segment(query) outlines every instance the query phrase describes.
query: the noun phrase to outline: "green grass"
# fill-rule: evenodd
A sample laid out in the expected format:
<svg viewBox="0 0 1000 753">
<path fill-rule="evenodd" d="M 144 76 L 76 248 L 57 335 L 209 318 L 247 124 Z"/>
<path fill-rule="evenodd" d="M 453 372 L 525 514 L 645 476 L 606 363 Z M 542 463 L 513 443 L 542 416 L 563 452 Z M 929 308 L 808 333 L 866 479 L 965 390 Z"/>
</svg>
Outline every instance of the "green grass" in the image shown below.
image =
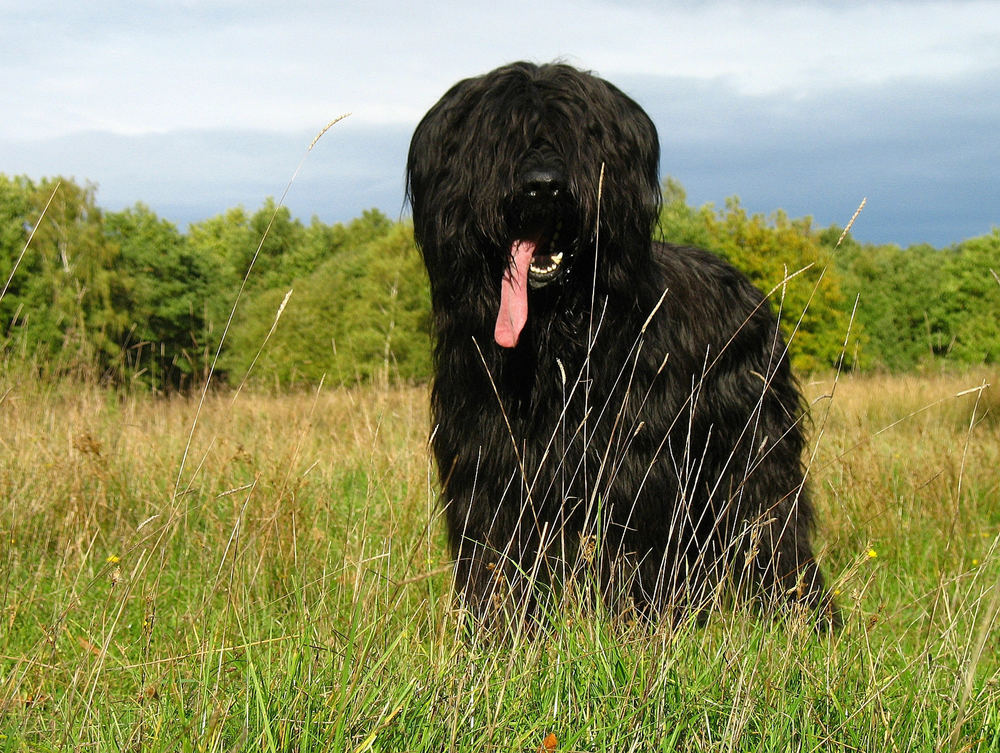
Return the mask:
<svg viewBox="0 0 1000 753">
<path fill-rule="evenodd" d="M 845 612 L 845 628 L 836 636 L 819 636 L 796 619 L 777 623 L 731 611 L 714 613 L 706 626 L 648 629 L 567 604 L 546 633 L 499 642 L 463 640 L 459 616 L 451 609 L 448 561 L 436 504 L 436 480 L 427 455 L 427 392 L 420 388 L 329 390 L 293 395 L 210 393 L 200 411 L 198 398 L 157 399 L 68 382 L 39 383 L 12 369 L 0 381 L 0 751 L 44 750 L 149 751 L 538 751 L 546 734 L 555 733 L 558 751 L 1000 751 L 1000 587 L 1000 403 L 995 389 L 955 396 L 995 375 L 847 378 L 810 384 L 815 455 L 809 467 L 819 510 L 822 566 L 834 583 Z"/>
</svg>

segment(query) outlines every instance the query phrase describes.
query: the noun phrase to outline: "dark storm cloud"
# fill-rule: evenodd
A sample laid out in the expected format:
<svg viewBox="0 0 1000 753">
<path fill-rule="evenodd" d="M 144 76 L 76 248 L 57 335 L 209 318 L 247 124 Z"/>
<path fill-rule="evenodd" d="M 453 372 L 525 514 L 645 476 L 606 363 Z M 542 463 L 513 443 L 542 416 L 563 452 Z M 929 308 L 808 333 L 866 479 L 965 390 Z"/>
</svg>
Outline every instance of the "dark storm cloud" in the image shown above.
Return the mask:
<svg viewBox="0 0 1000 753">
<path fill-rule="evenodd" d="M 905 244 L 924 242 L 943 245 L 986 232 L 1000 221 L 1000 139 L 995 138 L 1000 120 L 1000 76 L 991 72 L 948 81 L 900 81 L 792 98 L 784 95 L 744 96 L 719 83 L 640 78 L 622 83 L 649 111 L 660 128 L 663 170 L 683 182 L 693 203 L 716 202 L 735 194 L 752 210 L 766 212 L 781 207 L 794 216 L 813 215 L 819 225 L 845 224 L 864 195 L 870 202 L 855 227 L 855 235 L 866 240 Z"/>
<path fill-rule="evenodd" d="M 661 132 L 662 172 L 680 179 L 692 204 L 721 203 L 729 196 L 738 195 L 749 210 L 767 213 L 780 207 L 793 216 L 813 215 L 817 225 L 846 224 L 863 196 L 869 202 L 854 228 L 855 236 L 864 241 L 946 245 L 987 232 L 1000 222 L 1000 138 L 1000 74 L 982 74 L 949 81 L 900 81 L 800 97 L 740 94 L 721 82 L 649 77 L 626 78 L 617 82 L 649 111 Z M 101 178 L 98 200 L 108 208 L 121 208 L 139 199 L 182 226 L 240 204 L 252 210 L 267 196 L 280 196 L 314 134 L 253 131 L 196 131 L 142 136 L 79 134 L 36 142 L 0 142 L 5 171 L 16 173 L 42 164 L 42 173 Z M 286 202 L 304 220 L 315 214 L 327 222 L 348 220 L 374 206 L 397 218 L 403 207 L 403 167 L 412 124 L 386 125 L 358 124 L 347 120 L 332 127 L 308 156 Z M 123 155 L 113 164 L 107 162 L 106 154 Z"/>
</svg>

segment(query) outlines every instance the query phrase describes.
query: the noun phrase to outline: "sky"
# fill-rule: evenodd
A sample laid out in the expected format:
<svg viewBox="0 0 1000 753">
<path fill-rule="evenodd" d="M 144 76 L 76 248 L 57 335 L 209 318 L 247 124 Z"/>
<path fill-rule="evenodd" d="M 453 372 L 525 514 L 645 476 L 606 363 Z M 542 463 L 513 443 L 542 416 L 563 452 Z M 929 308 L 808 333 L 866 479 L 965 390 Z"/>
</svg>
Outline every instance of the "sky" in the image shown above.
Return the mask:
<svg viewBox="0 0 1000 753">
<path fill-rule="evenodd" d="M 846 225 L 863 198 L 869 201 L 852 229 L 856 239 L 878 243 L 949 245 L 1000 227 L 1000 2 L 904 2 L 836 0 L 545 2 L 519 0 L 418 3 L 395 0 L 328 2 L 206 0 L 202 2 L 0 0 L 0 173 L 38 178 L 59 175 L 98 185 L 97 204 L 112 211 L 142 202 L 181 228 L 239 205 L 251 210 L 288 189 L 284 202 L 302 220 L 347 221 L 374 206 L 394 218 L 405 216 L 403 171 L 409 139 L 418 120 L 453 82 L 515 60 L 561 60 L 595 72 L 624 90 L 649 112 L 661 135 L 661 173 L 678 178 L 695 206 L 738 196 L 749 211 L 813 217 L 816 226 Z M 347 112 L 351 115 L 330 128 L 310 151 L 310 144 L 326 123 Z"/>
</svg>

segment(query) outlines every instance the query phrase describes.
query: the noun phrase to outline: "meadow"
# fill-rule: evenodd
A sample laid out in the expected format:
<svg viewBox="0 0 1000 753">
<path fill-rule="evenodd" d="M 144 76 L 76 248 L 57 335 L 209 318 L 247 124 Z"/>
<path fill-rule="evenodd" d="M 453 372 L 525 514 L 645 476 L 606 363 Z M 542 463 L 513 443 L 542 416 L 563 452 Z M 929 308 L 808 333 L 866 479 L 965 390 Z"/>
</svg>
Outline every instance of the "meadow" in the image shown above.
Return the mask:
<svg viewBox="0 0 1000 753">
<path fill-rule="evenodd" d="M 437 479 L 428 454 L 427 387 L 323 387 L 290 395 L 252 388 L 168 397 L 113 390 L 86 381 L 36 380 L 26 370 L 9 368 L 0 379 L 0 751 L 693 751 L 1000 751 L 1000 401 L 995 372 L 811 378 L 802 382 L 812 409 L 810 475 L 820 519 L 817 537 L 822 568 L 833 583 L 846 620 L 840 632 L 826 636 L 795 615 L 776 621 L 730 607 L 713 612 L 706 624 L 647 625 L 614 618 L 570 600 L 547 630 L 498 642 L 465 637 L 450 598 L 450 571 L 437 502 Z"/>
</svg>

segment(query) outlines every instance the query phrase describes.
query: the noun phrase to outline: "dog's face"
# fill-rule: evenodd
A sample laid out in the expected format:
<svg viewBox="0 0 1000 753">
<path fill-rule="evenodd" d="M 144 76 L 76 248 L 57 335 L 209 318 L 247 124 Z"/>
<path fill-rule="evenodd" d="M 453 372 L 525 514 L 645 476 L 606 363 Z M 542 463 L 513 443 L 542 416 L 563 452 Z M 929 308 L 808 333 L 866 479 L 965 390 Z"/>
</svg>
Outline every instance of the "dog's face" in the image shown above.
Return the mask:
<svg viewBox="0 0 1000 753">
<path fill-rule="evenodd" d="M 655 127 L 640 107 L 611 84 L 566 65 L 515 63 L 458 83 L 425 115 L 412 138 L 407 168 L 408 194 L 413 208 L 415 233 L 436 290 L 455 284 L 482 285 L 500 295 L 496 342 L 512 348 L 526 320 L 529 296 L 540 296 L 545 288 L 565 286 L 571 278 L 598 272 L 598 284 L 615 276 L 615 266 L 647 254 L 659 202 L 658 141 Z M 598 245 L 608 261 L 594 255 Z"/>
</svg>

